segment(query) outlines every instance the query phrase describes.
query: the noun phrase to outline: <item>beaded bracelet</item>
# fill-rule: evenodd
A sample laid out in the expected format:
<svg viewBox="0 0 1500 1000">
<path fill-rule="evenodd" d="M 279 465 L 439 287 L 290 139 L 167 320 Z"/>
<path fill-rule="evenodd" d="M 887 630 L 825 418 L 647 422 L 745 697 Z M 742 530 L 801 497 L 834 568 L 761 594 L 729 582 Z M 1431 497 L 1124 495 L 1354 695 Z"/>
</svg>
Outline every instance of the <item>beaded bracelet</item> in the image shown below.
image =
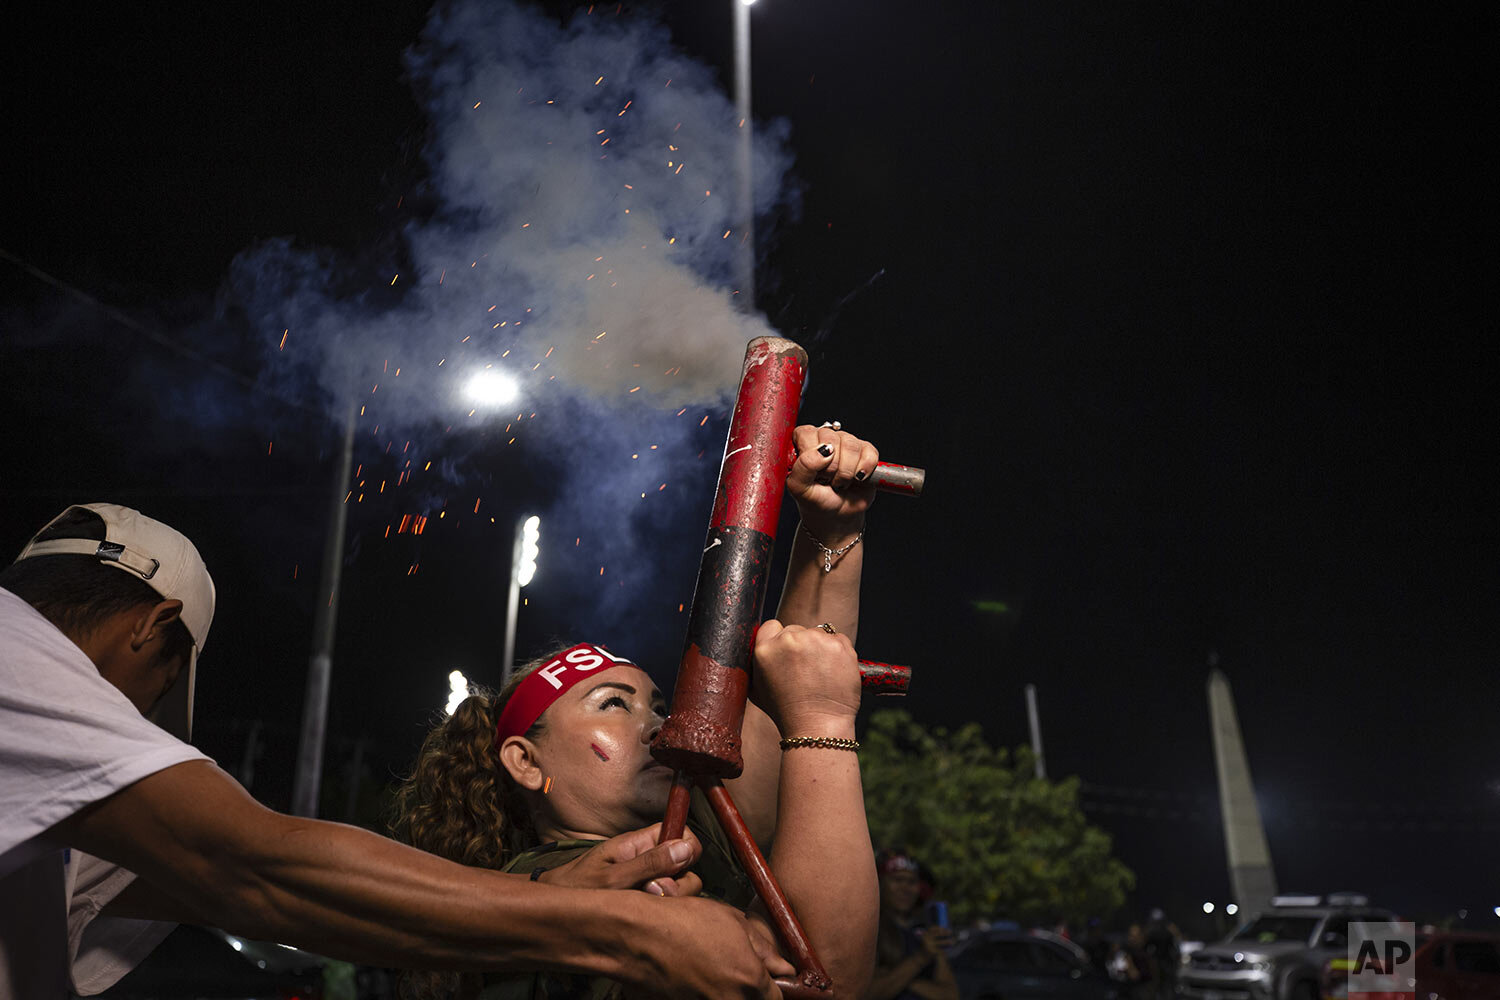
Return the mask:
<svg viewBox="0 0 1500 1000">
<path fill-rule="evenodd" d="M 834 749 L 856 751 L 860 750 L 860 744 L 857 740 L 829 737 L 793 737 L 780 739 L 780 748 L 784 751 L 801 747 Z"/>
</svg>

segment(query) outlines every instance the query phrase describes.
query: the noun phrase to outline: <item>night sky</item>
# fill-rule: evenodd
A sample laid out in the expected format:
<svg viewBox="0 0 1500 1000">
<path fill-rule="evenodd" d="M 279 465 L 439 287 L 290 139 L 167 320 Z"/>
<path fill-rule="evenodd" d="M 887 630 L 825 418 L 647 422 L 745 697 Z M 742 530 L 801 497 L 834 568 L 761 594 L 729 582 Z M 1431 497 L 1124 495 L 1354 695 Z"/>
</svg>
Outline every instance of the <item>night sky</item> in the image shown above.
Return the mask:
<svg viewBox="0 0 1500 1000">
<path fill-rule="evenodd" d="M 996 743 L 1025 742 L 1024 683 L 1038 684 L 1049 771 L 1083 779 L 1086 804 L 1140 878 L 1132 906 L 1166 905 L 1181 920 L 1204 899 L 1228 900 L 1204 687 L 1211 654 L 1231 679 L 1282 888 L 1360 891 L 1413 915 L 1488 911 L 1500 901 L 1496 654 L 1500 566 L 1490 474 L 1496 455 L 1495 170 L 1487 145 L 1496 103 L 1496 13 L 1482 5 L 761 2 L 753 11 L 755 117 L 789 122 L 791 200 L 763 220 L 758 304 L 773 327 L 810 348 L 806 420 L 839 419 L 894 459 L 930 470 L 926 497 L 881 499 L 870 517 L 861 654 L 915 665 L 910 711 L 934 725 L 978 721 Z M 317 399 L 272 399 L 116 320 L 118 315 L 255 380 L 265 355 L 242 350 L 249 319 L 215 306 L 234 256 L 274 236 L 367 263 L 372 310 L 412 223 L 429 210 L 428 122 L 401 62 L 429 16 L 426 3 L 273 4 L 52 5 L 9 15 L 0 50 L 5 147 L 0 249 L 110 307 L 108 313 L 0 258 L 0 411 L 7 451 L 0 479 L 0 547 L 12 550 L 66 503 L 115 499 L 171 523 L 195 538 L 219 584 L 220 607 L 199 676 L 197 741 L 236 774 L 254 720 L 268 741 L 252 790 L 271 805 L 286 806 L 335 438 Z M 332 695 L 329 794 L 361 737 L 367 766 L 381 779 L 410 756 L 453 668 L 495 681 L 513 517 L 545 508 L 542 568 L 521 619 L 520 652 L 537 652 L 553 636 L 598 638 L 628 648 L 670 686 L 725 427 L 721 411 L 698 405 L 708 424 L 673 437 L 668 490 L 629 507 L 578 503 L 592 482 L 625 496 L 626 462 L 582 470 L 558 436 L 619 434 L 581 420 L 510 447 L 496 426 L 416 435 L 427 456 L 462 456 L 445 479 L 354 508 Z M 593 17 L 661 18 L 683 54 L 732 79 L 728 1 L 596 7 Z M 589 540 L 622 519 L 654 544 L 634 550 L 634 575 L 599 574 Z M 381 535 L 404 512 L 449 513 L 420 539 Z M 371 432 L 355 459 L 393 480 L 399 467 Z"/>
</svg>

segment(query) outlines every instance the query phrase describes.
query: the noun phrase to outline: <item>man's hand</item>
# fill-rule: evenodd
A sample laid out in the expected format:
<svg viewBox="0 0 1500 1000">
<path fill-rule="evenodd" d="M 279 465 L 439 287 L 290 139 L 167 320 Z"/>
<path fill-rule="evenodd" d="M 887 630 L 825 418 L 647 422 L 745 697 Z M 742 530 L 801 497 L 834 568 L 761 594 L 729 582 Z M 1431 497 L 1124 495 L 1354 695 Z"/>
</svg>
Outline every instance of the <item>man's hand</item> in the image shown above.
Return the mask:
<svg viewBox="0 0 1500 1000">
<path fill-rule="evenodd" d="M 642 967 L 638 974 L 619 976 L 630 996 L 686 998 L 755 998 L 759 1000 L 779 1000 L 780 994 L 770 977 L 795 975 L 796 969 L 776 952 L 768 934 L 735 909 L 712 900 L 687 898 L 651 900 L 650 918 L 655 933 L 632 942 L 641 956 Z"/>
<path fill-rule="evenodd" d="M 700 856 L 702 847 L 690 830 L 685 830 L 683 838 L 658 845 L 661 824 L 622 834 L 603 842 L 579 858 L 544 872 L 538 880 L 557 886 L 591 889 L 642 889 L 657 896 L 677 896 L 698 895 L 702 884 L 698 876 L 683 870 Z"/>
<path fill-rule="evenodd" d="M 830 634 L 820 629 L 782 624 L 772 618 L 761 625 L 755 640 L 752 698 L 784 736 L 845 736 L 844 729 L 851 729 L 860 705 L 861 691 L 858 660 L 849 639 L 841 634 Z"/>
<path fill-rule="evenodd" d="M 836 547 L 856 535 L 863 524 L 864 515 L 874 498 L 875 490 L 870 479 L 880 456 L 874 446 L 849 433 L 802 424 L 793 431 L 793 443 L 798 455 L 787 477 L 787 491 L 797 503 L 804 525 L 825 544 Z"/>
</svg>

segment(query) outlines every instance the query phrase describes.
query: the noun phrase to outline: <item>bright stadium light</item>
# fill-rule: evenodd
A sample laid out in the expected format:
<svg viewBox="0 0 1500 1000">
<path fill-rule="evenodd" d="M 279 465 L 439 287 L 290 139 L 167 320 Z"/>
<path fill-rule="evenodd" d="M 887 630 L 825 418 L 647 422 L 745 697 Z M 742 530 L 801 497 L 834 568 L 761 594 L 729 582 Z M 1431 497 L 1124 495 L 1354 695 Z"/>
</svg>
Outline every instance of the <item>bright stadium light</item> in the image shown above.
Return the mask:
<svg viewBox="0 0 1500 1000">
<path fill-rule="evenodd" d="M 515 378 L 504 372 L 492 369 L 487 369 L 475 373 L 467 382 L 465 391 L 469 400 L 481 406 L 504 406 L 513 402 L 519 397 L 519 384 Z"/>
<path fill-rule="evenodd" d="M 1202 906 L 1203 912 L 1206 914 L 1212 914 L 1216 906 L 1211 902 L 1204 902 Z"/>
<path fill-rule="evenodd" d="M 532 581 L 536 573 L 539 554 L 540 516 L 531 515 L 518 522 L 513 542 L 511 570 L 509 584 L 502 664 L 503 677 L 508 677 L 512 669 L 516 636 L 516 626 L 520 600 L 520 589 Z"/>
<path fill-rule="evenodd" d="M 1230 903 L 1225 906 L 1225 914 L 1232 916 L 1237 914 L 1239 907 L 1234 903 Z"/>
<path fill-rule="evenodd" d="M 465 676 L 461 671 L 453 670 L 448 676 L 448 681 L 450 685 L 450 690 L 445 708 L 445 713 L 451 716 L 457 708 L 469 694 L 469 684 Z"/>
<path fill-rule="evenodd" d="M 522 533 L 519 560 L 517 566 L 517 584 L 522 587 L 530 583 L 536 572 L 539 553 L 539 530 L 540 520 L 539 516 L 534 515 L 525 519 L 522 525 Z"/>
</svg>

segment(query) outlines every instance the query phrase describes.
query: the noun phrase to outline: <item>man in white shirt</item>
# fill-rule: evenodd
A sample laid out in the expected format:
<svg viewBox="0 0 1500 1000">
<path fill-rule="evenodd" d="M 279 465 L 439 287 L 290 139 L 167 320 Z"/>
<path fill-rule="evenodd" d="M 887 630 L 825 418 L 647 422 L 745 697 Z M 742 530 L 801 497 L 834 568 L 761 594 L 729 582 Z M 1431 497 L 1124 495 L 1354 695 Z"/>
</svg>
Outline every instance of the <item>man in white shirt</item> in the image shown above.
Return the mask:
<svg viewBox="0 0 1500 1000">
<path fill-rule="evenodd" d="M 207 924 L 356 961 L 421 968 L 515 971 L 550 969 L 608 976 L 663 995 L 775 997 L 769 975 L 789 971 L 729 908 L 689 896 L 694 879 L 672 880 L 697 853 L 691 841 L 655 846 L 651 829 L 622 837 L 591 853 L 602 857 L 539 885 L 493 871 L 464 868 L 355 828 L 284 816 L 263 808 L 184 739 L 189 737 L 197 661 L 214 614 L 214 587 L 196 547 L 177 531 L 125 507 L 95 504 L 71 507 L 43 529 L 0 576 L 0 1000 L 52 1000 L 105 990 L 157 945 L 176 920 Z M 597 890 L 644 885 L 674 899 Z"/>
</svg>

